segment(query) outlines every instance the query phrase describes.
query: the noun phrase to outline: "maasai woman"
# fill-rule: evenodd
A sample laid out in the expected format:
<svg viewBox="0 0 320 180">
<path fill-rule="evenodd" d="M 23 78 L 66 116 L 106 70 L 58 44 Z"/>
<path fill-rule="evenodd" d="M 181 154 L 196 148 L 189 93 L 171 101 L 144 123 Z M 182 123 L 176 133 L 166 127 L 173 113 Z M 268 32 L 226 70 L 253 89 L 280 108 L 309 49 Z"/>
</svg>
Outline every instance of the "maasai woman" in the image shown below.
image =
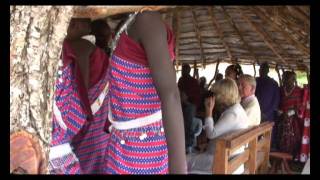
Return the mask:
<svg viewBox="0 0 320 180">
<path fill-rule="evenodd" d="M 68 28 L 68 33 L 63 43 L 62 56 L 62 60 L 59 64 L 58 78 L 56 82 L 53 105 L 54 109 L 53 114 L 53 125 L 52 138 L 49 159 L 49 169 L 51 174 L 70 174 L 93 173 L 103 173 L 105 163 L 104 158 L 107 142 L 108 135 L 103 129 L 106 122 L 108 106 L 105 99 L 108 86 L 107 76 L 108 58 L 104 50 L 96 47 L 88 41 L 80 38 L 90 33 L 90 19 L 72 19 Z"/>
<path fill-rule="evenodd" d="M 301 89 L 296 84 L 296 76 L 294 72 L 290 71 L 285 71 L 283 74 L 283 86 L 281 90 L 280 110 L 282 114 L 278 126 L 279 144 L 278 144 L 280 151 L 287 152 L 293 155 L 294 159 L 297 159 L 299 155 L 301 142 L 301 133 L 303 125 L 303 122 L 301 118 L 299 118 L 300 110 L 302 102 L 302 93 Z"/>
<path fill-rule="evenodd" d="M 303 89 L 303 99 L 301 109 L 302 109 L 301 116 L 302 114 L 301 118 L 302 118 L 304 123 L 303 125 L 302 138 L 300 154 L 300 162 L 305 163 L 309 157 L 310 149 L 310 89 L 309 84 L 307 85 L 305 85 Z"/>
<path fill-rule="evenodd" d="M 179 93 L 176 83 L 175 71 L 172 62 L 174 58 L 174 38 L 171 30 L 164 24 L 159 13 L 150 11 L 132 14 L 122 27 L 116 37 L 115 43 L 116 47 L 111 57 L 109 73 L 110 77 L 110 87 L 109 92 L 110 104 L 109 119 L 112 125 L 111 132 L 111 136 L 107 147 L 106 158 L 106 172 L 113 174 L 152 174 L 183 173 L 187 172 L 182 110 L 181 109 Z"/>
</svg>

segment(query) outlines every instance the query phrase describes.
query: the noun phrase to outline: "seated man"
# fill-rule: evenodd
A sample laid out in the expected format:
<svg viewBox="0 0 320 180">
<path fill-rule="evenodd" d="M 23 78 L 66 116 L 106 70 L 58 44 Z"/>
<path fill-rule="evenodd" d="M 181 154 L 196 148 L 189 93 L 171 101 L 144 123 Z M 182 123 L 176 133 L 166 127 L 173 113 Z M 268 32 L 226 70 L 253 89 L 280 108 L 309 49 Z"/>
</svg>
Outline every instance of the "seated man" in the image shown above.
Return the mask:
<svg viewBox="0 0 320 180">
<path fill-rule="evenodd" d="M 261 113 L 259 103 L 255 95 L 256 83 L 256 82 L 255 78 L 247 74 L 246 74 L 239 76 L 239 91 L 241 98 L 241 104 L 245 110 L 249 119 L 249 126 L 255 126 L 260 124 L 261 118 Z"/>
<path fill-rule="evenodd" d="M 187 153 L 192 153 L 194 149 L 194 148 L 197 144 L 196 141 L 196 137 L 199 136 L 202 130 L 202 120 L 198 118 L 195 117 L 196 112 L 196 108 L 195 107 L 192 103 L 188 102 L 186 94 L 184 92 L 180 91 L 181 102 L 183 114 L 185 130 L 185 135 L 186 149 Z"/>
</svg>

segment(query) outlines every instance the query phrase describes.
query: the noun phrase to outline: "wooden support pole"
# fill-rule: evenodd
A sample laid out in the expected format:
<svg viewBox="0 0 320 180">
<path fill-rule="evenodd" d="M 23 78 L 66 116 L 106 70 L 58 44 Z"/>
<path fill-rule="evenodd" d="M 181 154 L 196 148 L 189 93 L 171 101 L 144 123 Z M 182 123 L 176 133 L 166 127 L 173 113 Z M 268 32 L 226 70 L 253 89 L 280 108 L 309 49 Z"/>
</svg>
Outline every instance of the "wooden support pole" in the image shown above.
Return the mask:
<svg viewBox="0 0 320 180">
<path fill-rule="evenodd" d="M 305 69 L 307 74 L 308 85 L 310 85 L 310 74 L 309 69 L 306 65 Z"/>
<path fill-rule="evenodd" d="M 216 145 L 214 160 L 212 161 L 214 161 L 212 169 L 213 169 L 213 174 L 227 174 L 228 166 L 228 153 L 226 149 L 226 142 L 223 140 L 217 140 Z"/>
<path fill-rule="evenodd" d="M 256 69 L 255 62 L 253 63 L 254 73 L 254 77 L 256 77 Z"/>
<path fill-rule="evenodd" d="M 193 77 L 198 80 L 199 78 L 199 76 L 197 66 L 197 62 L 198 61 L 194 60 L 194 64 L 193 67 L 194 65 L 193 69 L 194 67 Z"/>
<path fill-rule="evenodd" d="M 208 85 L 208 89 L 210 87 L 212 83 L 215 79 L 219 71 L 218 68 L 220 63 L 220 59 L 218 59 L 215 70 L 214 76 L 210 81 Z"/>
<path fill-rule="evenodd" d="M 256 166 L 257 160 L 257 136 L 256 138 L 249 142 L 249 157 L 248 166 L 250 174 L 254 174 L 256 173 L 256 169 L 257 165 Z"/>
<path fill-rule="evenodd" d="M 281 76 L 279 70 L 279 66 L 277 63 L 275 69 L 278 75 L 279 83 L 280 87 L 281 86 L 283 85 Z"/>
<path fill-rule="evenodd" d="M 272 128 L 269 132 L 268 130 L 264 135 L 264 139 L 265 137 L 266 141 L 264 141 L 269 143 L 264 144 L 263 150 L 264 152 L 264 160 L 261 166 L 261 173 L 266 173 L 268 170 L 269 158 L 270 154 L 271 142 L 271 136 Z"/>
</svg>

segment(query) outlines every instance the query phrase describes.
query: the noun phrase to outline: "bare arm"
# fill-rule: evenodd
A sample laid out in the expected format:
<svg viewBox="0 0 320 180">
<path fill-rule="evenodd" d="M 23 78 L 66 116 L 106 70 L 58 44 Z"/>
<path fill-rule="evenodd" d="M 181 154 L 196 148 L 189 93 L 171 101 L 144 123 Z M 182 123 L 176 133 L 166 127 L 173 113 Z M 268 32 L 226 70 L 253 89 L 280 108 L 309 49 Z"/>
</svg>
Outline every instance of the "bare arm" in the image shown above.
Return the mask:
<svg viewBox="0 0 320 180">
<path fill-rule="evenodd" d="M 169 166 L 169 172 L 176 174 L 183 174 L 187 173 L 186 157 L 185 152 L 185 145 L 184 128 L 182 110 L 181 108 L 179 92 L 176 83 L 176 78 L 175 71 L 169 56 L 165 26 L 161 20 L 161 15 L 157 12 L 144 12 L 137 16 L 135 24 L 133 26 L 136 30 L 139 42 L 142 44 L 146 52 L 152 75 L 156 88 L 161 100 L 162 111 L 164 127 L 168 146 Z"/>
<path fill-rule="evenodd" d="M 80 39 L 76 40 L 70 41 L 70 43 L 72 47 L 75 52 L 77 59 L 76 63 L 77 63 L 81 72 L 82 78 L 83 78 L 85 87 L 88 89 L 89 85 L 89 74 L 90 56 L 95 47 L 92 43 L 86 40 L 82 39 Z"/>
<path fill-rule="evenodd" d="M 236 115 L 232 113 L 222 114 L 217 123 L 215 125 L 212 116 L 212 111 L 215 105 L 215 97 L 209 97 L 205 99 L 205 112 L 206 118 L 205 116 L 205 121 L 204 132 L 205 130 L 207 136 L 209 139 L 213 139 L 221 135 L 234 129 L 235 123 Z"/>
<path fill-rule="evenodd" d="M 214 123 L 212 117 L 206 118 L 205 121 L 205 127 L 204 129 L 208 138 L 211 139 L 213 139 L 223 134 L 231 131 L 234 130 L 236 123 L 235 124 L 236 115 L 232 113 L 228 113 L 230 114 L 225 114 L 220 117 L 218 121 L 214 126 Z"/>
</svg>

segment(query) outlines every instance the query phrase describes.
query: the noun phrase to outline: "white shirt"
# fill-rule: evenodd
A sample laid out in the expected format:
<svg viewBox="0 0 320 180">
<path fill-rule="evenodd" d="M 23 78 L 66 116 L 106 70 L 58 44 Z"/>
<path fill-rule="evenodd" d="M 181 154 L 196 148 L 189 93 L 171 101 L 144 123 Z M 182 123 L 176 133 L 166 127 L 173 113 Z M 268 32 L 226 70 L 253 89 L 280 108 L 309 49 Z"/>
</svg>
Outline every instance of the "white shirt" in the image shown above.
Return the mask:
<svg viewBox="0 0 320 180">
<path fill-rule="evenodd" d="M 244 129 L 248 127 L 248 117 L 246 113 L 242 107 L 239 103 L 236 104 L 230 107 L 222 113 L 218 121 L 215 126 L 213 119 L 209 117 L 205 119 L 205 124 L 204 129 L 208 138 L 210 139 L 214 139 L 216 137 L 229 132 L 240 129 Z"/>
<path fill-rule="evenodd" d="M 259 103 L 255 95 L 250 95 L 252 96 L 247 97 L 241 101 L 241 104 L 245 110 L 249 119 L 249 126 L 255 126 L 260 124 L 261 118 L 261 112 Z"/>
<path fill-rule="evenodd" d="M 188 161 L 188 168 L 190 173 L 203 174 L 212 173 L 213 158 L 215 148 L 215 144 L 214 139 L 219 136 L 237 130 L 244 129 L 248 127 L 248 118 L 245 111 L 239 103 L 237 103 L 226 110 L 222 113 L 217 123 L 215 125 L 212 117 L 205 118 L 205 122 L 204 129 L 208 138 L 211 139 L 208 146 L 206 151 L 204 153 L 188 155 L 187 157 Z M 239 174 L 243 173 L 244 169 L 244 165 L 242 165 L 232 173 L 234 174 Z M 241 147 L 233 153 L 231 157 L 244 151 L 244 147 Z"/>
</svg>

